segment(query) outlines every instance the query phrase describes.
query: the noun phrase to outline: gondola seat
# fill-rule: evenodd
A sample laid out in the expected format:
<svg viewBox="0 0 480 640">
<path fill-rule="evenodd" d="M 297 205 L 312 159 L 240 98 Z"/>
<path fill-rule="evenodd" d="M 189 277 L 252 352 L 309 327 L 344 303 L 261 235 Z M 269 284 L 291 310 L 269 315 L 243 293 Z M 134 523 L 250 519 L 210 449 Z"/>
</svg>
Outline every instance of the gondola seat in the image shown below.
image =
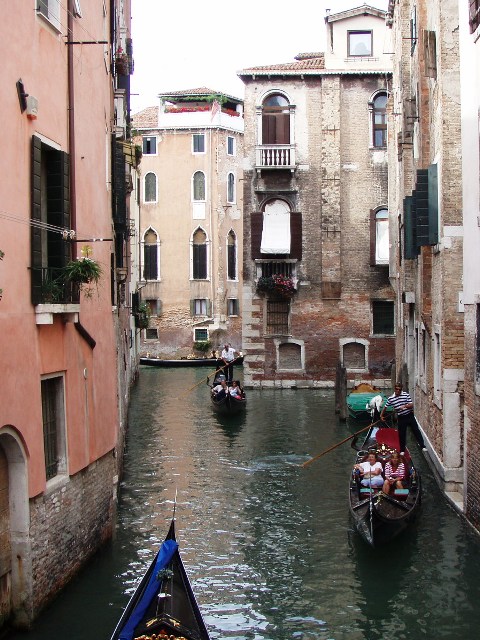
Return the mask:
<svg viewBox="0 0 480 640">
<path fill-rule="evenodd" d="M 406 500 L 409 494 L 409 489 L 400 489 L 396 488 L 393 493 L 394 497 L 398 500 Z"/>
<path fill-rule="evenodd" d="M 367 498 L 370 493 L 373 495 L 377 494 L 381 488 L 377 488 L 363 487 L 363 485 L 360 489 L 360 496 Z"/>
</svg>

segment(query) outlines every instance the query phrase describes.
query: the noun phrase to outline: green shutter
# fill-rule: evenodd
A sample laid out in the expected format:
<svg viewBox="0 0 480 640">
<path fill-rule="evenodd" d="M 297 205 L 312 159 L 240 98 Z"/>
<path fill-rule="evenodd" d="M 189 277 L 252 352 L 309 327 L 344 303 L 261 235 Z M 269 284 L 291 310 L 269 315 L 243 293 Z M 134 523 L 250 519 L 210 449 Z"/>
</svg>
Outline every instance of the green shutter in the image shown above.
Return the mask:
<svg viewBox="0 0 480 640">
<path fill-rule="evenodd" d="M 70 229 L 69 173 L 69 161 L 68 154 L 51 149 L 46 152 L 47 180 L 47 222 L 61 228 Z M 60 233 L 47 232 L 48 267 L 62 269 L 70 259 L 70 244 L 63 239 Z"/>
<path fill-rule="evenodd" d="M 190 301 L 190 315 L 193 316 L 195 315 L 195 301 L 196 300 L 192 299 Z"/>
<path fill-rule="evenodd" d="M 439 238 L 438 239 L 439 233 L 438 208 L 438 168 L 437 164 L 431 164 L 428 169 L 428 206 L 429 228 L 429 245 L 434 245 L 438 244 Z"/>
<path fill-rule="evenodd" d="M 415 192 L 413 192 L 412 196 L 408 196 L 404 198 L 404 259 L 415 259 L 418 254 L 416 243 L 416 224 L 414 196 Z"/>
<path fill-rule="evenodd" d="M 417 247 L 425 246 L 430 244 L 429 239 L 429 205 L 428 182 L 428 170 L 417 170 L 416 195 L 416 232 L 417 236 L 416 241 Z"/>
<path fill-rule="evenodd" d="M 31 165 L 31 220 L 41 222 L 41 162 L 42 144 L 40 139 L 36 136 L 32 136 L 32 145 L 31 150 L 32 154 Z M 39 304 L 42 300 L 42 240 L 41 229 L 32 225 L 31 228 L 31 292 L 32 304 Z"/>
<path fill-rule="evenodd" d="M 207 299 L 206 302 L 206 314 L 207 316 L 211 316 L 212 306 L 211 300 L 209 299 Z"/>
</svg>

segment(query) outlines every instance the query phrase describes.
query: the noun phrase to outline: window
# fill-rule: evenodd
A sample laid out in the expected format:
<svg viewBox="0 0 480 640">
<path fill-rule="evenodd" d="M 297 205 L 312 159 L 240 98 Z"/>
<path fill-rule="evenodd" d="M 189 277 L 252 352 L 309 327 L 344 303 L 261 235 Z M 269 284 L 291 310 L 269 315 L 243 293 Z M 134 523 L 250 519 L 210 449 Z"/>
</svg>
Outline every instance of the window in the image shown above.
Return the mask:
<svg viewBox="0 0 480 640">
<path fill-rule="evenodd" d="M 372 210 L 371 213 L 371 265 L 387 265 L 389 262 L 389 217 L 387 209 L 382 208 L 376 211 Z"/>
<path fill-rule="evenodd" d="M 469 10 L 469 17 L 470 33 L 474 33 L 478 27 L 480 23 L 480 0 L 469 0 L 470 5 Z"/>
<path fill-rule="evenodd" d="M 63 377 L 57 376 L 41 380 L 42 414 L 46 479 L 49 480 L 61 473 L 66 473 L 65 421 L 64 400 L 64 386 Z"/>
<path fill-rule="evenodd" d="M 374 99 L 372 105 L 372 122 L 373 144 L 374 148 L 382 148 L 387 146 L 387 116 L 386 112 L 387 100 L 387 93 L 378 93 Z"/>
<path fill-rule="evenodd" d="M 416 7 L 414 6 L 411 11 L 410 18 L 410 29 L 411 51 L 411 55 L 414 52 L 417 42 L 418 35 L 417 30 L 417 24 Z"/>
<path fill-rule="evenodd" d="M 146 155 L 156 155 L 157 153 L 157 138 L 154 136 L 150 137 L 143 137 L 143 154 Z"/>
<path fill-rule="evenodd" d="M 193 314 L 191 315 L 202 316 L 207 316 L 207 300 L 205 299 L 195 299 L 191 302 L 193 302 L 192 308 Z"/>
<path fill-rule="evenodd" d="M 373 55 L 372 36 L 372 31 L 348 31 L 348 57 L 369 57 Z"/>
<path fill-rule="evenodd" d="M 32 303 L 35 305 L 47 302 L 54 303 L 66 303 L 78 300 L 78 292 L 73 285 L 60 282 L 64 268 L 70 259 L 71 243 L 63 241 L 62 234 L 47 232 L 47 225 L 53 225 L 70 230 L 69 155 L 44 143 L 36 136 L 32 136 L 32 158 L 31 169 L 32 173 L 31 228 L 31 265 Z"/>
<path fill-rule="evenodd" d="M 278 367 L 282 370 L 300 370 L 304 368 L 302 354 L 302 345 L 294 342 L 289 342 L 278 345 Z"/>
<path fill-rule="evenodd" d="M 266 327 L 266 333 L 276 335 L 288 335 L 289 331 L 289 318 L 290 302 L 287 300 L 267 300 Z"/>
<path fill-rule="evenodd" d="M 204 328 L 195 328 L 194 331 L 194 341 L 197 342 L 201 342 L 208 341 L 209 337 L 208 333 L 208 329 Z"/>
<path fill-rule="evenodd" d="M 263 216 L 263 223 L 260 250 L 261 254 L 289 254 L 291 246 L 290 213 L 290 207 L 284 200 L 275 199 L 265 204 Z"/>
<path fill-rule="evenodd" d="M 193 279 L 207 279 L 207 238 L 205 232 L 199 228 L 193 235 L 192 250 L 192 263 L 193 261 L 192 275 Z"/>
<path fill-rule="evenodd" d="M 353 370 L 365 370 L 366 366 L 366 347 L 363 343 L 355 341 L 356 342 L 349 342 L 343 345 L 342 355 L 343 361 L 343 365 L 346 369 Z"/>
<path fill-rule="evenodd" d="M 230 316 L 238 316 L 239 314 L 239 300 L 237 299 L 231 298 L 227 300 L 227 315 Z"/>
<path fill-rule="evenodd" d="M 205 193 L 205 174 L 201 171 L 196 171 L 193 176 L 193 201 L 200 201 L 204 202 L 206 200 Z"/>
<path fill-rule="evenodd" d="M 376 335 L 394 335 L 394 301 L 372 301 L 373 332 Z"/>
<path fill-rule="evenodd" d="M 236 202 L 235 201 L 235 177 L 233 173 L 229 173 L 227 179 L 227 202 L 231 204 Z"/>
<path fill-rule="evenodd" d="M 480 304 L 476 304 L 476 350 L 475 377 L 475 381 L 478 387 L 480 383 Z"/>
<path fill-rule="evenodd" d="M 152 172 L 150 172 L 145 175 L 144 186 L 144 203 L 153 202 L 157 202 L 157 176 Z"/>
<path fill-rule="evenodd" d="M 227 241 L 227 280 L 237 280 L 237 261 L 236 238 L 235 234 L 232 229 L 228 234 Z"/>
<path fill-rule="evenodd" d="M 155 231 L 151 228 L 144 234 L 144 247 L 143 245 L 144 263 L 143 276 L 144 280 L 158 280 L 158 265 L 159 263 L 158 258 L 159 248 L 158 237 Z"/>
<path fill-rule="evenodd" d="M 145 331 L 145 339 L 148 340 L 157 340 L 158 338 L 158 333 L 157 328 L 146 328 Z"/>
<path fill-rule="evenodd" d="M 193 134 L 192 139 L 193 149 L 193 153 L 205 153 L 205 135 L 203 134 Z"/>
<path fill-rule="evenodd" d="M 39 13 L 49 20 L 56 29 L 60 30 L 61 25 L 60 20 L 60 0 L 37 0 L 37 12 Z"/>
<path fill-rule="evenodd" d="M 267 97 L 263 102 L 262 121 L 262 144 L 267 145 L 281 145 L 290 144 L 290 106 L 288 100 L 283 96 L 279 94 L 274 94 Z"/>
<path fill-rule="evenodd" d="M 82 12 L 80 2 L 80 0 L 73 0 L 73 14 L 75 17 L 82 18 Z"/>
<path fill-rule="evenodd" d="M 235 138 L 231 136 L 227 136 L 227 155 L 235 156 Z"/>
<path fill-rule="evenodd" d="M 425 70 L 425 74 L 427 77 L 436 78 L 437 74 L 436 46 L 436 31 L 424 30 L 424 50 Z"/>
<path fill-rule="evenodd" d="M 441 393 L 441 348 L 440 333 L 437 331 L 435 331 L 434 336 L 434 353 L 433 374 L 433 378 L 434 396 L 438 399 Z"/>
<path fill-rule="evenodd" d="M 157 316 L 161 315 L 161 307 L 162 301 L 159 299 L 154 298 L 152 299 L 146 299 L 145 302 L 148 306 L 150 311 L 150 316 Z"/>
</svg>

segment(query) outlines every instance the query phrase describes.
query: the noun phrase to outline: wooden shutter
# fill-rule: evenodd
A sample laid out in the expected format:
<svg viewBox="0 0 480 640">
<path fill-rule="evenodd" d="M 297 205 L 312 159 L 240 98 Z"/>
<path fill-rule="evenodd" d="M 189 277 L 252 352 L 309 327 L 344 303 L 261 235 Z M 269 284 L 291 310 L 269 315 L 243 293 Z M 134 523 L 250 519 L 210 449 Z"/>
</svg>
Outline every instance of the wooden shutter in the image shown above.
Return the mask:
<svg viewBox="0 0 480 640">
<path fill-rule="evenodd" d="M 299 212 L 290 212 L 290 219 L 291 245 L 289 257 L 294 258 L 300 260 L 302 259 L 302 214 Z"/>
<path fill-rule="evenodd" d="M 228 245 L 227 249 L 228 261 L 227 269 L 228 273 L 227 277 L 231 280 L 236 280 L 236 244 L 231 244 L 233 245 Z"/>
<path fill-rule="evenodd" d="M 413 196 L 407 196 L 404 200 L 404 258 L 408 260 L 417 258 L 418 253 L 416 242 L 416 225 L 414 201 Z"/>
<path fill-rule="evenodd" d="M 263 225 L 263 212 L 251 212 L 251 257 L 253 260 L 260 259 L 265 256 L 262 255 L 260 250 Z"/>
<path fill-rule="evenodd" d="M 207 275 L 207 266 L 206 262 L 207 248 L 206 244 L 193 244 L 193 279 L 206 279 Z"/>
<path fill-rule="evenodd" d="M 32 154 L 31 165 L 31 220 L 41 222 L 41 162 L 42 144 L 40 139 L 36 136 L 32 136 L 32 145 L 31 150 Z M 39 304 L 42 300 L 42 238 L 41 229 L 31 225 L 31 292 L 32 304 Z"/>
<path fill-rule="evenodd" d="M 282 113 L 276 115 L 276 144 L 290 144 L 290 113 Z"/>
<path fill-rule="evenodd" d="M 437 74 L 436 49 L 436 31 L 424 30 L 423 33 L 424 47 L 425 69 L 425 75 L 428 77 L 436 78 Z"/>
<path fill-rule="evenodd" d="M 112 197 L 113 219 L 116 230 L 126 230 L 126 219 L 127 215 L 126 208 L 126 183 L 125 160 L 122 143 L 118 143 L 114 136 L 112 139 L 112 171 L 113 175 L 112 184 L 113 184 Z"/>
<path fill-rule="evenodd" d="M 416 207 L 416 215 L 417 247 L 425 246 L 429 244 L 429 212 L 428 208 L 429 204 L 428 199 L 428 170 L 422 170 L 417 170 L 416 195 L 415 205 Z"/>
<path fill-rule="evenodd" d="M 212 313 L 212 304 L 210 299 L 206 299 L 206 315 L 210 317 Z"/>
<path fill-rule="evenodd" d="M 69 176 L 68 154 L 52 149 L 45 152 L 46 157 L 47 179 L 46 192 L 47 206 L 47 222 L 61 228 L 70 228 Z M 48 267 L 62 269 L 70 259 L 70 244 L 64 240 L 60 234 L 47 232 L 47 241 Z"/>
<path fill-rule="evenodd" d="M 262 117 L 262 144 L 267 145 L 276 143 L 276 118 L 275 114 L 264 113 Z"/>
<path fill-rule="evenodd" d="M 376 266 L 376 214 L 375 210 L 371 209 L 370 212 L 370 225 L 369 223 L 370 231 L 370 266 Z"/>
<path fill-rule="evenodd" d="M 158 276 L 157 257 L 157 244 L 144 244 L 144 280 L 156 280 Z"/>
<path fill-rule="evenodd" d="M 429 221 L 428 228 L 428 245 L 437 245 L 439 237 L 438 226 L 438 167 L 436 163 L 428 167 L 428 217 Z"/>
</svg>

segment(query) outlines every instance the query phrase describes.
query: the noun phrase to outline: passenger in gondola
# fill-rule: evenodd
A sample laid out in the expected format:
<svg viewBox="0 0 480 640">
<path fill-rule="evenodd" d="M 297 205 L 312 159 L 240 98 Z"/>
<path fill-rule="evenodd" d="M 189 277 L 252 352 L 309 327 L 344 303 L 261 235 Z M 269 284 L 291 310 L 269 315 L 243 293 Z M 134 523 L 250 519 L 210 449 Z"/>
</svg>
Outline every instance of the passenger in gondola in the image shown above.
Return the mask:
<svg viewBox="0 0 480 640">
<path fill-rule="evenodd" d="M 244 391 L 243 390 L 240 385 L 240 381 L 236 380 L 238 381 L 234 381 L 233 385 L 230 387 L 229 391 L 231 396 L 240 399 L 245 397 Z"/>
<path fill-rule="evenodd" d="M 367 459 L 363 462 L 354 465 L 354 471 L 359 471 L 361 478 L 361 485 L 365 487 L 379 488 L 383 486 L 384 482 L 382 475 L 383 468 L 381 462 L 378 461 L 375 452 L 369 452 Z"/>
<path fill-rule="evenodd" d="M 214 397 L 216 400 L 220 400 L 226 396 L 229 390 L 225 379 L 221 379 L 219 383 L 212 388 L 212 393 Z"/>
<path fill-rule="evenodd" d="M 385 494 L 389 494 L 392 487 L 402 489 L 403 485 L 402 481 L 405 476 L 405 466 L 403 458 L 397 451 L 394 451 L 390 459 L 386 462 L 385 469 L 385 481 L 383 487 L 383 491 Z"/>
</svg>

